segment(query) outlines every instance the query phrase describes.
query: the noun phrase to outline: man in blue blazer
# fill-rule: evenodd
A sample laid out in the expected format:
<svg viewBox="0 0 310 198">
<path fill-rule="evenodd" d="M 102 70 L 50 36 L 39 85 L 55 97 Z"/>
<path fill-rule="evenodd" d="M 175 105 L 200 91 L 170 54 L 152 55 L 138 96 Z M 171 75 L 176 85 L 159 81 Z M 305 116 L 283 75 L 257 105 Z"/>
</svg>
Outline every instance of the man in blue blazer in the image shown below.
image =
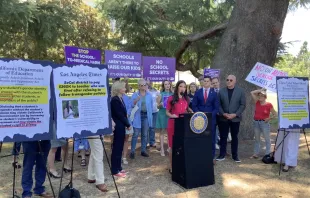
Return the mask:
<svg viewBox="0 0 310 198">
<path fill-rule="evenodd" d="M 192 110 L 195 112 L 205 112 L 212 113 L 212 148 L 213 158 L 215 158 L 215 153 L 216 147 L 215 149 L 216 137 L 216 118 L 217 114 L 219 111 L 219 100 L 217 94 L 213 88 L 211 88 L 211 77 L 209 76 L 205 76 L 204 79 L 203 87 L 196 92 L 193 99 L 192 104 Z"/>
</svg>

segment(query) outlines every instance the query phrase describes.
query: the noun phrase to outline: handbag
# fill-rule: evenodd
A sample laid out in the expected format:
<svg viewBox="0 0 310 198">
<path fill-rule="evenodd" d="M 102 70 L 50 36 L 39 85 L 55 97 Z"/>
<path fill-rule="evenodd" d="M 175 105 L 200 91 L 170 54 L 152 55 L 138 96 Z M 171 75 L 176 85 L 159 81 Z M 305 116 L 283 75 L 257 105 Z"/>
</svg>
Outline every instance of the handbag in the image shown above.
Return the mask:
<svg viewBox="0 0 310 198">
<path fill-rule="evenodd" d="M 59 196 L 59 198 L 81 198 L 79 191 L 74 188 L 71 187 L 69 183 L 60 193 Z"/>
<path fill-rule="evenodd" d="M 266 164 L 276 164 L 276 163 L 274 159 L 273 153 L 269 154 L 265 155 L 262 159 L 262 162 Z M 272 156 L 270 155 L 272 154 Z"/>
</svg>

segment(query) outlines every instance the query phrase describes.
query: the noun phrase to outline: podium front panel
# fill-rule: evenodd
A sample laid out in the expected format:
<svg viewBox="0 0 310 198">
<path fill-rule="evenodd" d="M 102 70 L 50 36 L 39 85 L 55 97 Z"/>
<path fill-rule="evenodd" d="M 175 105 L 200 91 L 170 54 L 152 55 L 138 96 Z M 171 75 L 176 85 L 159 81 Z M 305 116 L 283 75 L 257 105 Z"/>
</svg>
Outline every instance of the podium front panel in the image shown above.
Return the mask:
<svg viewBox="0 0 310 198">
<path fill-rule="evenodd" d="M 212 114 L 210 113 L 205 113 L 205 114 L 207 117 L 207 123 L 208 121 L 207 127 L 205 131 L 199 134 L 193 132 L 190 126 L 190 121 L 192 117 L 195 114 L 186 114 L 180 115 L 180 117 L 176 119 L 175 120 L 175 127 L 174 136 L 180 138 L 192 138 L 206 136 L 210 135 L 212 130 Z"/>
<path fill-rule="evenodd" d="M 182 117 L 175 120 L 175 134 L 173 138 L 172 165 L 172 180 L 187 189 L 211 185 L 215 184 L 214 176 L 214 172 L 212 152 L 212 135 L 211 130 L 212 122 L 210 121 L 207 128 L 203 133 L 197 134 L 192 131 L 190 127 L 190 120 L 193 114 L 187 114 Z M 212 116 L 207 114 L 208 119 L 211 120 Z"/>
</svg>

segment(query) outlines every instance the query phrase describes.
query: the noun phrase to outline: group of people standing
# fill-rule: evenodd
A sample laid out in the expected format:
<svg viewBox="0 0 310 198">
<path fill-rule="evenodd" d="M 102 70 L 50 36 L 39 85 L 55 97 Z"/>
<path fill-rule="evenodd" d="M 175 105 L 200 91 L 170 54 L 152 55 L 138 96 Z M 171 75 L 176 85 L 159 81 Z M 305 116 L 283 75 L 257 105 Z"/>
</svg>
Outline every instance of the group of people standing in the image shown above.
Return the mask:
<svg viewBox="0 0 310 198">
<path fill-rule="evenodd" d="M 212 114 L 212 150 L 214 162 L 226 160 L 227 152 L 227 139 L 231 133 L 231 156 L 235 162 L 240 163 L 238 152 L 238 138 L 240 123 L 242 119 L 242 114 L 246 107 L 246 98 L 244 90 L 236 85 L 237 81 L 235 75 L 229 75 L 226 79 L 226 87 L 220 88 L 219 78 L 207 76 L 199 78 L 201 89 L 194 82 L 187 86 L 185 81 L 179 80 L 174 88 L 171 81 L 162 81 L 160 92 L 156 90 L 150 81 L 143 79 L 138 79 L 138 90 L 130 98 L 127 94 L 129 90 L 128 79 L 113 79 L 113 84 L 111 88 L 111 115 L 113 132 L 112 137 L 111 171 L 113 176 L 123 178 L 127 176 L 128 172 L 122 168 L 122 164 L 128 164 L 129 139 L 132 135 L 129 157 L 134 160 L 136 156 L 136 147 L 139 135 L 141 136 L 141 157 L 149 157 L 148 146 L 156 148 L 155 132 L 159 132 L 160 142 L 159 150 L 162 157 L 166 156 L 166 150 L 164 144 L 166 134 L 168 138 L 169 172 L 172 173 L 172 158 L 173 136 L 178 131 L 174 131 L 174 119 L 185 113 L 207 112 Z M 41 145 L 30 142 L 23 143 L 24 151 L 23 174 L 22 179 L 23 197 L 32 197 L 31 189 L 33 184 L 32 175 L 32 169 L 36 163 L 36 185 L 34 189 L 36 195 L 43 197 L 52 197 L 45 190 L 43 186 L 46 171 L 45 167 L 48 160 L 48 174 L 56 179 L 63 176 L 58 174 L 54 165 L 57 148 L 61 146 L 63 153 L 62 158 L 64 162 L 64 172 L 72 172 L 71 168 L 66 162 L 66 154 L 68 150 L 68 142 L 64 140 L 54 140 L 50 141 L 41 141 Z M 266 155 L 271 154 L 270 129 L 270 120 L 276 117 L 276 113 L 271 103 L 266 102 L 267 97 L 266 90 L 260 89 L 251 92 L 255 109 L 253 121 L 255 140 L 252 158 L 259 158 L 261 141 L 260 137 L 263 133 L 266 145 Z M 86 155 L 90 151 L 88 170 L 88 183 L 95 183 L 97 188 L 104 193 L 108 190 L 105 184 L 103 160 L 103 140 L 96 136 L 86 140 L 75 140 L 75 147 L 82 157 L 81 166 L 86 166 Z M 295 158 L 291 164 L 292 158 L 287 150 L 285 165 L 283 170 L 288 172 L 289 166 L 295 165 Z M 219 156 L 215 156 L 217 144 L 220 148 Z M 19 145 L 15 144 L 13 151 L 17 150 Z M 14 162 L 12 166 L 21 166 Z M 36 152 L 43 154 L 32 155 Z"/>
<path fill-rule="evenodd" d="M 124 149 L 125 134 L 133 128 L 133 132 L 131 146 L 130 158 L 135 160 L 135 155 L 136 145 L 139 134 L 141 134 L 141 156 L 145 157 L 149 157 L 146 146 L 155 147 L 155 131 L 158 131 L 160 135 L 160 152 L 161 156 L 165 156 L 164 137 L 167 131 L 168 139 L 168 151 L 170 162 L 170 167 L 169 171 L 171 172 L 173 136 L 175 132 L 174 129 L 174 119 L 179 117 L 180 114 L 198 112 L 208 112 L 212 113 L 212 129 L 213 145 L 212 143 L 214 161 L 224 161 L 226 154 L 227 140 L 229 132 L 232 134 L 232 157 L 234 161 L 241 162 L 238 155 L 238 135 L 242 112 L 244 111 L 246 103 L 244 91 L 240 88 L 236 86 L 236 77 L 230 74 L 227 79 L 227 87 L 219 90 L 219 79 L 206 76 L 199 82 L 202 86 L 198 91 L 198 86 L 194 83 L 189 84 L 189 90 L 184 80 L 177 82 L 173 91 L 172 87 L 172 83 L 168 81 L 163 81 L 160 92 L 154 89 L 151 82 L 141 79 L 138 82 L 139 90 L 133 94 L 130 100 L 123 100 L 127 97 L 125 93 L 125 83 L 120 81 L 116 82 L 112 85 L 112 97 L 111 101 L 112 117 L 117 126 L 114 132 L 114 136 L 112 156 L 112 168 L 114 176 L 125 177 L 126 173 L 121 169 L 121 162 L 128 162 L 124 153 L 127 153 L 128 145 Z M 216 159 L 215 154 L 217 140 L 216 127 L 219 126 L 220 136 L 220 154 Z M 117 168 L 113 169 L 113 164 L 117 164 Z M 122 134 L 121 138 L 117 138 L 119 133 Z M 121 117 L 119 112 L 123 112 Z"/>
</svg>

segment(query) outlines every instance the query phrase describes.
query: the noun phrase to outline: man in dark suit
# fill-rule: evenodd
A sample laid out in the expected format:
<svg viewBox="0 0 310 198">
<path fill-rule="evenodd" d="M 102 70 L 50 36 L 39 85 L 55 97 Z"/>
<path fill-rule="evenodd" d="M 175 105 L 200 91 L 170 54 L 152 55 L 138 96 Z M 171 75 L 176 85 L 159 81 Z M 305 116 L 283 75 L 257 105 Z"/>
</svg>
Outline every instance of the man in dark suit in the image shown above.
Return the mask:
<svg viewBox="0 0 310 198">
<path fill-rule="evenodd" d="M 242 114 L 246 106 L 246 102 L 244 90 L 236 86 L 235 87 L 236 81 L 236 77 L 233 75 L 229 75 L 226 80 L 227 88 L 221 88 L 219 94 L 220 106 L 219 110 L 220 114 L 219 126 L 220 134 L 220 154 L 216 160 L 221 161 L 225 160 L 228 133 L 231 132 L 232 140 L 231 145 L 232 157 L 234 161 L 239 163 L 241 162 L 238 156 L 238 136 L 240 123 Z"/>
<path fill-rule="evenodd" d="M 208 112 L 212 113 L 212 144 L 213 158 L 215 158 L 215 153 L 216 133 L 216 116 L 219 111 L 219 102 L 217 94 L 211 86 L 211 78 L 210 76 L 206 76 L 205 75 L 204 80 L 203 88 L 199 89 L 195 94 L 192 103 L 192 110 L 195 112 Z"/>
<path fill-rule="evenodd" d="M 219 94 L 220 86 L 219 78 L 217 77 L 213 77 L 211 83 L 211 85 L 216 93 Z M 216 137 L 216 142 L 215 147 L 216 145 L 216 150 L 219 150 L 219 131 L 218 127 L 219 119 L 219 112 L 216 117 L 216 134 L 215 139 Z"/>
</svg>

